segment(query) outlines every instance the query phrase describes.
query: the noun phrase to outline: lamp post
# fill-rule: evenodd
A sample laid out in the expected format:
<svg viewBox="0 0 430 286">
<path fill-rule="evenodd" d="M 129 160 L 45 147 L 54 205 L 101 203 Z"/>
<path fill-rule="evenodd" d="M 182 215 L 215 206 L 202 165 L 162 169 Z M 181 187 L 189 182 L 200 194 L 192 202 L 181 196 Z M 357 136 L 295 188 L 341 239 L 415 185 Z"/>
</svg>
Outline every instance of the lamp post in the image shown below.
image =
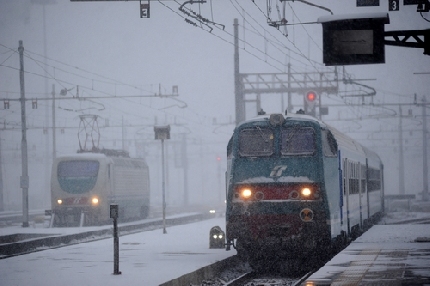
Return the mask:
<svg viewBox="0 0 430 286">
<path fill-rule="evenodd" d="M 162 200 L 163 222 L 163 234 L 166 234 L 165 211 L 166 206 L 165 199 L 165 169 L 164 148 L 164 140 L 169 139 L 170 139 L 170 125 L 166 125 L 168 126 L 154 126 L 155 137 L 156 141 L 157 139 L 161 140 L 162 158 Z"/>
</svg>

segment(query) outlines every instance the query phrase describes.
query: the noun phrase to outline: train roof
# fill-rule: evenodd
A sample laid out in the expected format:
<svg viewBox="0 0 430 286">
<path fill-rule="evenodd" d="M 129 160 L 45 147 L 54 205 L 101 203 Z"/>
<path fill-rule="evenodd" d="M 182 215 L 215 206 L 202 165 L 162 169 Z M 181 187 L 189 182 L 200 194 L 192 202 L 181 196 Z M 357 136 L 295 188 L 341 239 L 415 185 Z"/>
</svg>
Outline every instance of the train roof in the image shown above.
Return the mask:
<svg viewBox="0 0 430 286">
<path fill-rule="evenodd" d="M 71 154 L 67 154 L 59 155 L 58 154 L 57 159 L 74 158 L 86 158 L 90 159 L 99 158 L 104 158 L 108 157 L 104 154 L 96 153 L 69 153 Z"/>
<path fill-rule="evenodd" d="M 316 122 L 322 129 L 326 129 L 330 130 L 333 135 L 338 143 L 338 145 L 342 147 L 362 154 L 368 157 L 377 158 L 380 162 L 380 157 L 376 153 L 365 147 L 358 142 L 347 135 L 341 132 L 335 128 L 312 116 L 304 114 L 290 113 L 284 116 L 285 120 L 308 121 Z M 271 114 L 265 114 L 263 115 L 259 115 L 251 119 L 246 120 L 240 123 L 237 127 L 241 127 L 243 125 L 247 125 L 253 122 L 269 122 Z"/>
<path fill-rule="evenodd" d="M 84 153 L 72 153 L 68 154 L 58 155 L 56 159 L 60 160 L 63 159 L 101 159 L 108 158 L 114 160 L 129 160 L 145 161 L 145 159 L 143 158 L 135 158 L 116 156 L 109 156 L 105 154 L 99 153 L 86 152 Z"/>
<path fill-rule="evenodd" d="M 283 115 L 286 120 L 293 119 L 293 120 L 312 121 L 317 122 L 321 127 L 325 128 L 326 124 L 323 122 L 312 116 L 304 114 L 290 113 L 286 114 L 288 115 Z M 246 120 L 242 121 L 238 126 L 239 127 L 242 125 L 248 124 L 252 122 L 265 121 L 269 121 L 272 114 L 265 114 L 263 115 L 259 115 L 253 118 Z"/>
</svg>

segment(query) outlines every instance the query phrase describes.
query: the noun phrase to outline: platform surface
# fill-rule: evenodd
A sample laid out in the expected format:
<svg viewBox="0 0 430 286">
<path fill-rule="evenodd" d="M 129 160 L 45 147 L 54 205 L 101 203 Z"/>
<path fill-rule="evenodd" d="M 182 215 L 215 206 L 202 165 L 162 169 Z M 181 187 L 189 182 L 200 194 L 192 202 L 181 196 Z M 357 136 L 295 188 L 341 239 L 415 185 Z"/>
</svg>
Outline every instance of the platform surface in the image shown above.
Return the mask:
<svg viewBox="0 0 430 286">
<path fill-rule="evenodd" d="M 62 285 L 66 286 L 83 285 L 125 285 L 129 286 L 138 285 L 156 286 L 236 254 L 236 250 L 214 249 L 209 249 L 209 232 L 212 227 L 218 225 L 225 230 L 225 217 L 219 217 L 190 224 L 167 227 L 165 235 L 162 229 L 157 229 L 119 237 L 119 267 L 120 275 L 114 275 L 114 253 L 113 238 L 89 242 L 82 242 L 73 245 L 21 255 L 0 260 L 0 285 L 4 286 L 15 285 L 25 286 L 30 285 L 39 286 Z M 66 231 L 62 229 L 51 229 L 51 231 Z"/>
<path fill-rule="evenodd" d="M 430 224 L 411 224 L 415 220 L 411 218 L 409 222 L 406 219 L 404 224 L 380 224 L 374 226 L 354 241 L 346 248 L 315 273 L 308 278 L 302 285 L 419 285 L 430 285 Z M 406 216 L 411 216 L 413 213 L 405 213 Z"/>
</svg>

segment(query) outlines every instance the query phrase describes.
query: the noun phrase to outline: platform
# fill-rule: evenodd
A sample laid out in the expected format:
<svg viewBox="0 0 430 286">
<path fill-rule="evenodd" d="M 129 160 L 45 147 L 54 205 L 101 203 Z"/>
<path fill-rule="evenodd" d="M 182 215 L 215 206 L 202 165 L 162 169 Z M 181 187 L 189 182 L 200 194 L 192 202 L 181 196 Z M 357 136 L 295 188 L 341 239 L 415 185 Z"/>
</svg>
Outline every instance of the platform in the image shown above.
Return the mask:
<svg viewBox="0 0 430 286">
<path fill-rule="evenodd" d="M 141 285 L 156 286 L 227 258 L 236 254 L 236 251 L 228 251 L 224 249 L 209 249 L 209 235 L 211 228 L 217 225 L 225 230 L 225 216 L 211 219 L 190 224 L 167 227 L 165 235 L 162 229 L 156 229 L 123 236 L 119 236 L 119 267 L 120 275 L 114 275 L 114 252 L 113 239 L 104 239 L 86 243 L 80 242 L 76 244 L 54 249 L 49 249 L 24 255 L 0 259 L 0 274 L 2 286 L 17 285 L 38 285 L 42 286 L 59 285 L 101 285 L 105 286 L 114 285 Z M 64 228 L 54 228 L 49 231 L 62 232 L 68 230 Z"/>
<path fill-rule="evenodd" d="M 405 220 L 405 224 L 398 223 L 392 224 L 383 224 L 384 220 L 378 225 L 374 226 L 354 241 L 346 248 L 325 265 L 307 279 L 302 285 L 310 286 L 311 285 L 430 285 L 430 224 L 410 224 L 413 223 L 420 223 L 419 218 L 411 219 Z M 411 213 L 404 213 L 405 216 L 411 216 Z"/>
</svg>

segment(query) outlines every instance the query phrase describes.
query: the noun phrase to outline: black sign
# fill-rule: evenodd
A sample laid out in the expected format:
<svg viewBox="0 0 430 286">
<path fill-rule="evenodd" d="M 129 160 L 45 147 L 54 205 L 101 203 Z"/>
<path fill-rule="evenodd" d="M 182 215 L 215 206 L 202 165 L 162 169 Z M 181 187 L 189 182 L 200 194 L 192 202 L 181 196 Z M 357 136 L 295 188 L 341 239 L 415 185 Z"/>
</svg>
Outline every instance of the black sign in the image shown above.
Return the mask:
<svg viewBox="0 0 430 286">
<path fill-rule="evenodd" d="M 118 205 L 110 205 L 110 218 L 117 219 L 119 215 L 118 212 Z"/>
<path fill-rule="evenodd" d="M 378 0 L 358 0 L 356 1 L 356 5 L 357 7 L 370 6 L 378 6 L 380 5 L 380 1 Z"/>
<path fill-rule="evenodd" d="M 385 62 L 384 31 L 384 25 L 389 23 L 388 13 L 375 13 L 371 14 L 355 15 L 352 18 L 351 15 L 322 16 L 317 20 L 323 25 L 323 61 L 327 66 L 340 65 L 374 64 Z"/>
<path fill-rule="evenodd" d="M 403 5 L 412 5 L 425 4 L 425 0 L 404 0 L 403 3 Z"/>
<path fill-rule="evenodd" d="M 140 3 L 140 17 L 143 18 L 150 18 L 150 5 L 148 0 L 147 3 L 142 3 L 142 0 Z"/>
<path fill-rule="evenodd" d="M 390 0 L 388 1 L 389 11 L 399 11 L 399 0 Z"/>
</svg>

